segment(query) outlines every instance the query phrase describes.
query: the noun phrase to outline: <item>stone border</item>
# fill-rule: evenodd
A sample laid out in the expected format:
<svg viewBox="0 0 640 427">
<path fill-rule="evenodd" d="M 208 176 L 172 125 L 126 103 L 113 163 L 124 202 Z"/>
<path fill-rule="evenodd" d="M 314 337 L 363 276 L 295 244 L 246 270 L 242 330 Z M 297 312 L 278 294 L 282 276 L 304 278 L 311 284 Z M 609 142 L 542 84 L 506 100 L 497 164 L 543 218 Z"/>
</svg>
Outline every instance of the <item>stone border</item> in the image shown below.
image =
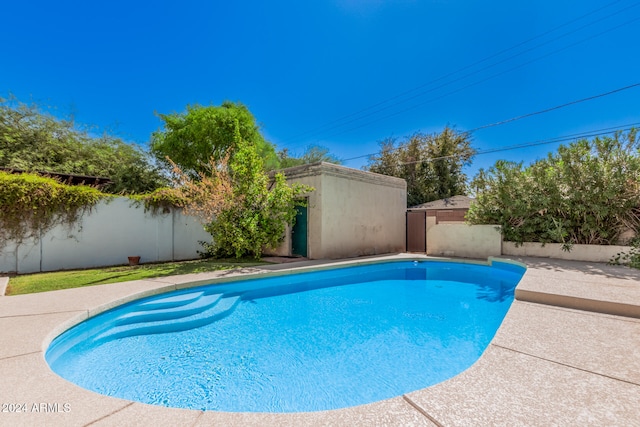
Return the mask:
<svg viewBox="0 0 640 427">
<path fill-rule="evenodd" d="M 515 295 L 515 299 L 522 301 L 567 308 L 590 312 L 614 315 L 640 319 L 640 306 L 635 304 L 627 304 L 619 302 L 604 301 L 602 300 L 554 294 L 523 289 L 517 289 Z"/>
</svg>

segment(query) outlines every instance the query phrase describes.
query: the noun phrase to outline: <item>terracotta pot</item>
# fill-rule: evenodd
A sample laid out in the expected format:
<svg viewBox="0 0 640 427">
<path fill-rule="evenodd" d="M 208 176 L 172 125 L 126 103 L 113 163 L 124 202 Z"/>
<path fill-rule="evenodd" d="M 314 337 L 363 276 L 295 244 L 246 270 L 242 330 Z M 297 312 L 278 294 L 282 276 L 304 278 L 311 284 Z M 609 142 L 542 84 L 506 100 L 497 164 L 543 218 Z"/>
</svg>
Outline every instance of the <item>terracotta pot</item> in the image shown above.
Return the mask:
<svg viewBox="0 0 640 427">
<path fill-rule="evenodd" d="M 132 266 L 138 265 L 140 260 L 140 256 L 129 256 L 128 259 L 129 265 Z"/>
</svg>

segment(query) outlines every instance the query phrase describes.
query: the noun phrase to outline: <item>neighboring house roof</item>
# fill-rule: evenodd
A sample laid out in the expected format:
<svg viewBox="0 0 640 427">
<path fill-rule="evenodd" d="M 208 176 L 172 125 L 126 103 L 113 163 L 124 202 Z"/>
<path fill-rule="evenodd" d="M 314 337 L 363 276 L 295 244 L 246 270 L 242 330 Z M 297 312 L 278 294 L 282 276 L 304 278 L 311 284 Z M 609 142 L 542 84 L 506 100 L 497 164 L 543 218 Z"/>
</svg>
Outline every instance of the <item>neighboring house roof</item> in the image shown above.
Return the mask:
<svg viewBox="0 0 640 427">
<path fill-rule="evenodd" d="M 462 195 L 452 196 L 452 197 L 425 203 L 408 208 L 412 210 L 428 210 L 451 209 L 469 209 L 470 206 L 474 199 L 467 196 Z"/>
</svg>

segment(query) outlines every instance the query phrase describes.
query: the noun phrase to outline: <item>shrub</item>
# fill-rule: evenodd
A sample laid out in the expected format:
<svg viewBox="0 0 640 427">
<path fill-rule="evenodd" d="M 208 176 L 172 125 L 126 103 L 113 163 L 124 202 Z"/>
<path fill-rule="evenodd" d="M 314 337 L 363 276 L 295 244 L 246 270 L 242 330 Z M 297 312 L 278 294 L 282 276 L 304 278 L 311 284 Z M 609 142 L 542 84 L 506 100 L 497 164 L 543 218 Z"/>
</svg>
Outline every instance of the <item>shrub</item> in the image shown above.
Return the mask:
<svg viewBox="0 0 640 427">
<path fill-rule="evenodd" d="M 143 203 L 146 211 L 151 211 L 154 215 L 159 211 L 165 211 L 171 208 L 182 208 L 186 206 L 188 202 L 182 192 L 174 188 L 166 187 L 155 189 L 152 193 L 127 196 L 137 202 Z"/>
<path fill-rule="evenodd" d="M 562 243 L 569 247 L 573 244 L 616 244 L 624 229 L 640 230 L 640 157 L 638 153 L 640 144 L 636 137 L 636 132 L 632 130 L 626 134 L 618 133 L 614 136 L 578 141 L 567 146 L 560 146 L 557 154 L 551 154 L 545 159 L 540 160 L 525 168 L 521 164 L 503 161 L 499 161 L 486 172 L 482 171 L 475 177 L 472 185 L 476 190 L 476 198 L 467 215 L 467 220 L 473 224 L 501 224 L 505 240 L 521 243 L 527 241 L 546 243 Z"/>
<path fill-rule="evenodd" d="M 70 186 L 62 184 L 54 179 L 30 174 L 13 174 L 0 171 L 0 248 L 9 241 L 20 243 L 30 238 L 39 239 L 40 235 L 60 224 L 71 225 L 87 210 L 94 206 L 98 201 L 108 196 L 94 188 L 86 186 Z"/>
<path fill-rule="evenodd" d="M 627 252 L 620 252 L 614 257 L 610 260 L 610 264 L 617 265 L 627 265 L 633 268 L 640 269 L 640 237 L 636 237 L 631 241 L 630 246 L 630 250 Z"/>
<path fill-rule="evenodd" d="M 311 191 L 310 187 L 298 184 L 287 185 L 283 174 L 276 174 L 272 183 L 264 170 L 263 163 L 255 146 L 242 138 L 236 128 L 233 153 L 228 153 L 221 159 L 211 159 L 207 173 L 199 172 L 199 179 L 194 179 L 174 165 L 174 171 L 178 177 L 176 184 L 188 202 L 185 209 L 187 214 L 198 216 L 206 224 L 204 229 L 212 235 L 213 243 L 202 243 L 205 250 L 202 256 L 229 257 L 239 258 L 248 255 L 258 259 L 261 255 L 264 247 L 275 247 L 284 237 L 286 224 L 294 224 L 296 212 L 295 207 L 301 194 Z"/>
</svg>

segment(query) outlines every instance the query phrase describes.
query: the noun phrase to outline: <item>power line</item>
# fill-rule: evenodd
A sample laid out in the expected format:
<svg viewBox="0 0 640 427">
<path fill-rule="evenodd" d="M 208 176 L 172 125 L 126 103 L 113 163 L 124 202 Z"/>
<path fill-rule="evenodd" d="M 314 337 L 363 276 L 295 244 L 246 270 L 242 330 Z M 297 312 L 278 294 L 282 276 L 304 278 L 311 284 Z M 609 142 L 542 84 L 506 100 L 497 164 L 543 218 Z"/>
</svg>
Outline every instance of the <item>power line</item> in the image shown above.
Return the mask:
<svg viewBox="0 0 640 427">
<path fill-rule="evenodd" d="M 501 125 L 533 116 L 546 113 L 573 105 L 610 95 L 619 92 L 640 86 L 640 83 L 637 83 L 620 88 L 604 93 L 581 99 L 569 102 L 564 104 L 527 114 L 490 124 L 485 125 L 466 131 L 466 133 L 472 133 L 479 130 L 487 128 Z"/>
<path fill-rule="evenodd" d="M 550 139 L 546 139 L 523 143 L 514 145 L 483 150 L 476 152 L 475 155 L 479 155 L 507 151 L 524 148 L 555 143 L 571 141 L 605 135 L 611 134 L 620 131 L 629 131 L 636 127 L 640 126 L 640 122 L 633 123 L 615 127 L 606 128 L 568 135 Z M 459 157 L 456 155 L 450 155 L 448 156 L 444 156 L 429 158 L 408 162 L 400 162 L 401 165 L 406 165 L 437 160 Z"/>
<path fill-rule="evenodd" d="M 615 1 L 572 20 L 551 29 L 538 35 L 516 44 L 512 46 L 452 72 L 446 74 L 429 82 L 423 84 L 408 90 L 353 113 L 341 117 L 330 121 L 312 130 L 303 132 L 289 139 L 290 140 L 298 138 L 322 130 L 328 126 L 359 114 L 394 100 L 421 89 L 434 83 L 445 79 L 451 76 L 476 66 L 502 54 L 508 52 L 539 38 L 541 38 L 562 28 L 587 17 L 620 2 L 620 0 Z"/>
<path fill-rule="evenodd" d="M 370 121 L 354 127 L 331 134 L 327 137 L 332 137 L 353 131 L 377 122 L 396 116 L 424 105 L 428 103 L 436 101 L 469 88 L 485 82 L 518 69 L 540 60 L 561 52 L 568 49 L 593 39 L 640 20 L 640 16 L 628 21 L 581 40 L 526 62 L 506 70 L 482 79 L 468 84 L 464 86 L 423 102 L 418 103 L 404 109 Z"/>
<path fill-rule="evenodd" d="M 623 12 L 631 8 L 638 6 L 638 3 L 629 6 L 584 25 L 578 28 L 563 34 L 553 39 L 518 53 L 507 58 L 476 71 L 467 74 L 454 80 L 427 91 L 421 92 L 411 97 L 390 105 L 378 109 L 365 115 L 361 115 L 361 113 L 368 111 L 438 82 L 488 61 L 503 54 L 554 32 L 571 24 L 584 19 L 616 4 L 621 1 L 618 0 L 598 8 L 542 33 L 482 59 L 438 78 L 389 98 L 351 114 L 342 117 L 331 121 L 315 129 L 304 132 L 288 140 L 321 131 L 325 131 L 341 127 L 353 122 L 358 121 L 377 113 L 407 102 L 412 99 L 424 95 L 442 87 L 446 86 L 505 62 L 516 57 L 574 33 L 601 21 Z M 358 115 L 362 116 L 345 122 L 345 120 Z M 328 128 L 327 126 L 340 122 L 344 122 Z"/>
<path fill-rule="evenodd" d="M 475 132 L 482 129 L 498 126 L 525 118 L 546 113 L 573 105 L 604 97 L 613 94 L 640 86 L 640 82 L 639 82 L 603 93 L 572 101 L 559 105 L 534 112 L 522 115 L 508 119 L 478 127 L 464 132 L 468 134 Z M 367 154 L 346 159 L 342 161 L 349 161 L 372 156 L 379 153 L 379 152 Z M 391 151 L 393 151 L 401 149 L 401 147 L 397 147 Z"/>
<path fill-rule="evenodd" d="M 573 34 L 594 24 L 619 14 L 631 8 L 637 7 L 640 4 L 636 3 L 621 10 L 586 24 L 578 28 L 565 33 L 555 38 L 524 50 L 499 61 L 486 66 L 480 69 L 466 74 L 425 91 L 420 92 L 412 96 L 359 117 L 329 128 L 326 130 L 336 129 L 351 123 L 356 122 L 381 112 L 436 91 L 437 90 L 451 85 L 507 62 L 515 58 Z M 370 121 L 360 126 L 351 129 L 347 129 L 330 135 L 331 136 L 339 135 L 400 114 L 411 110 L 430 102 L 441 99 L 445 97 L 515 70 L 534 62 L 560 52 L 618 28 L 618 25 L 612 29 L 603 32 L 547 54 L 504 71 L 493 75 L 483 79 L 424 102 L 409 107 L 397 112 Z M 633 20 L 623 25 L 636 21 Z"/>
</svg>

